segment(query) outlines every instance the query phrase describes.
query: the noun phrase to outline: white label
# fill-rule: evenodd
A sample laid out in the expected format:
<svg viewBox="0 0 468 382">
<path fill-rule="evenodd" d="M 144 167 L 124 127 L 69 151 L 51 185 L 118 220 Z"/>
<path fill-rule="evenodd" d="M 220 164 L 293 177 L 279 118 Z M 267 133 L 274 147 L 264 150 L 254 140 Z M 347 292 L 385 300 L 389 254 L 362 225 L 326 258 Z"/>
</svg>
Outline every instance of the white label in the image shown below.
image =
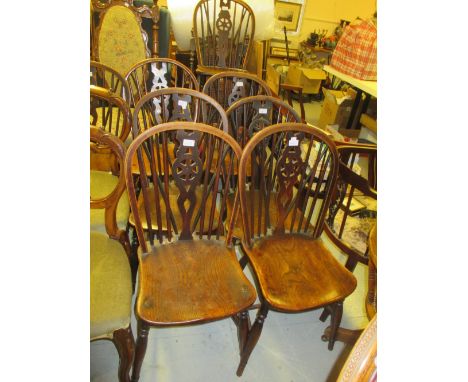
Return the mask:
<svg viewBox="0 0 468 382">
<path fill-rule="evenodd" d="M 181 100 L 179 100 L 178 103 L 178 105 L 182 107 L 182 109 L 186 109 L 187 105 L 187 101 Z"/>
<path fill-rule="evenodd" d="M 195 145 L 195 140 L 191 139 L 183 139 L 183 146 L 188 147 L 194 147 Z"/>
<path fill-rule="evenodd" d="M 93 72 L 90 72 L 90 77 L 94 76 L 93 75 Z"/>
<path fill-rule="evenodd" d="M 267 108 L 259 108 L 259 114 L 267 114 L 268 110 Z"/>
<path fill-rule="evenodd" d="M 241 81 L 237 81 L 235 85 L 237 86 L 235 87 L 243 87 L 243 82 Z"/>
<path fill-rule="evenodd" d="M 293 136 L 294 137 L 291 137 L 289 141 L 288 146 L 298 146 L 299 144 L 299 142 L 297 138 Z"/>
</svg>

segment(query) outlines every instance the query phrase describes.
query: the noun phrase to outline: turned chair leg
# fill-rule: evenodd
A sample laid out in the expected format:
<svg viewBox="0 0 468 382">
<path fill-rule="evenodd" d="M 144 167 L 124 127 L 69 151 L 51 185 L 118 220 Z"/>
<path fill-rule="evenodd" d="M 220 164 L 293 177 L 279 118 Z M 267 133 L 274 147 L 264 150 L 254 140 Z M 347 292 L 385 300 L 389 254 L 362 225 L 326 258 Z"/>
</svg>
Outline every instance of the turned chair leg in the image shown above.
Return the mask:
<svg viewBox="0 0 468 382">
<path fill-rule="evenodd" d="M 118 352 L 119 356 L 119 365 L 118 374 L 119 382 L 130 382 L 130 372 L 132 364 L 134 359 L 135 351 L 135 344 L 134 339 L 130 325 L 126 328 L 117 330 L 113 334 L 113 338 L 112 340 Z"/>
<path fill-rule="evenodd" d="M 149 325 L 145 322 L 138 320 L 137 336 L 135 356 L 134 360 L 132 373 L 132 377 L 131 381 L 136 382 L 139 380 L 141 368 L 146 351 L 147 346 L 149 329 Z"/>
<path fill-rule="evenodd" d="M 329 335 L 328 348 L 329 350 L 333 350 L 334 345 L 337 333 L 337 331 L 341 322 L 343 310 L 343 303 L 342 301 L 335 303 L 332 309 L 331 318 L 330 337 Z"/>
<path fill-rule="evenodd" d="M 244 370 L 250 356 L 253 350 L 259 339 L 263 326 L 264 320 L 266 319 L 268 312 L 268 307 L 263 303 L 259 310 L 255 321 L 251 329 L 248 334 L 246 341 L 241 353 L 241 357 L 239 365 L 237 371 L 237 376 L 242 376 Z"/>
<path fill-rule="evenodd" d="M 250 331 L 251 327 L 249 312 L 248 311 L 244 311 L 239 314 L 238 326 L 238 330 L 239 352 L 241 356 L 247 340 L 249 331 Z"/>
</svg>

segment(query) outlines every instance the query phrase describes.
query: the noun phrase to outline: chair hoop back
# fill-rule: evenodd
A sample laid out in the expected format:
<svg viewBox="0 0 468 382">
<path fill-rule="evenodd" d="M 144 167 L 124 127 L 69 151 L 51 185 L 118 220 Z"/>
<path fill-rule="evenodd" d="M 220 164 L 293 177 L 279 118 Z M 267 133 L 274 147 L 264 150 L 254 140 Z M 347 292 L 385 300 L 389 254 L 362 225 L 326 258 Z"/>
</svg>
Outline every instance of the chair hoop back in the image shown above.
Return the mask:
<svg viewBox="0 0 468 382">
<path fill-rule="evenodd" d="M 193 29 L 198 62 L 202 66 L 216 68 L 231 68 L 246 69 L 254 38 L 255 28 L 255 17 L 253 11 L 247 4 L 240 0 L 200 0 L 196 6 L 193 15 Z"/>
<path fill-rule="evenodd" d="M 323 132 L 317 128 L 297 123 L 280 123 L 263 129 L 252 137 L 245 147 L 241 158 L 239 172 L 239 190 L 244 232 L 244 239 L 247 245 L 251 247 L 253 238 L 268 235 L 281 235 L 287 233 L 304 233 L 316 239 L 321 235 L 326 214 L 336 183 L 338 171 L 338 154 L 333 141 Z M 247 179 L 247 166 L 249 166 L 251 175 L 249 191 L 257 190 L 260 199 L 255 203 L 252 197 L 248 202 L 246 197 Z M 277 217 L 271 220 L 270 215 L 272 203 L 277 211 Z"/>
<path fill-rule="evenodd" d="M 145 95 L 153 91 L 164 89 L 164 88 L 177 87 L 199 90 L 199 84 L 195 76 L 188 67 L 178 61 L 168 58 L 150 58 L 139 62 L 130 68 L 125 77 L 129 85 L 132 99 L 130 104 L 135 105 Z"/>
<path fill-rule="evenodd" d="M 223 220 L 225 213 L 226 199 L 232 189 L 232 178 L 233 168 L 237 166 L 241 153 L 241 148 L 233 138 L 220 129 L 201 123 L 178 121 L 154 126 L 138 135 L 131 144 L 128 149 L 125 161 L 125 173 L 131 208 L 134 214 L 135 226 L 140 245 L 144 253 L 148 252 L 147 240 L 152 247 L 157 239 L 161 244 L 164 239 L 171 241 L 175 238 L 182 240 L 206 239 L 225 237 Z M 139 205 L 135 185 L 137 181 L 141 189 L 140 198 L 143 208 Z M 137 157 L 139 168 L 139 176 L 134 175 L 133 164 Z M 147 237 L 142 224 L 142 217 L 148 222 Z M 175 145 L 174 153 L 169 152 L 171 139 Z M 163 232 L 162 225 L 168 228 Z"/>
</svg>

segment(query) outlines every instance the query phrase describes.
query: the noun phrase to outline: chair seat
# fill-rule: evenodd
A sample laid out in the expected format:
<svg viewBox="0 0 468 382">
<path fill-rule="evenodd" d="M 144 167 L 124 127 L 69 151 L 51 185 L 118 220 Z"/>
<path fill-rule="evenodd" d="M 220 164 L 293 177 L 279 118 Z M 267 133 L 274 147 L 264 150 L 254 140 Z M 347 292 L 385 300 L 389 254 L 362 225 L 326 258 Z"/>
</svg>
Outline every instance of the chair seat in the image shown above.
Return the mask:
<svg viewBox="0 0 468 382">
<path fill-rule="evenodd" d="M 169 202 L 173 216 L 177 227 L 182 227 L 182 216 L 179 211 L 177 200 L 180 192 L 175 184 L 171 182 L 169 188 Z M 150 211 L 151 225 L 153 229 L 157 229 L 156 208 L 154 188 L 150 188 L 149 193 L 150 197 L 148 206 Z M 139 215 L 142 221 L 142 226 L 144 230 L 148 230 L 149 226 L 148 221 L 146 217 L 144 199 L 141 192 L 138 197 L 137 205 L 138 207 Z M 162 224 L 161 229 L 163 231 L 167 231 L 166 206 L 161 197 L 160 193 L 160 203 Z M 205 227 L 208 229 L 206 221 L 208 220 L 208 216 L 212 203 L 212 196 L 205 202 Z M 202 200 L 202 187 L 197 187 L 195 191 L 196 197 L 196 205 L 195 210 L 197 210 Z M 219 219 L 219 211 L 215 206 L 215 209 L 212 229 L 216 230 L 218 226 L 215 224 Z M 135 226 L 135 220 L 132 212 L 129 217 L 129 223 L 133 226 Z"/>
<path fill-rule="evenodd" d="M 131 272 L 127 255 L 123 247 L 118 241 L 111 239 L 105 234 L 98 232 L 90 232 L 90 239 L 90 333 L 91 339 L 102 337 L 111 336 L 115 330 L 128 327 L 130 323 L 132 291 Z"/>
<path fill-rule="evenodd" d="M 93 200 L 103 198 L 113 191 L 120 179 L 108 172 L 90 170 L 90 192 Z M 127 191 L 124 191 L 119 201 L 116 214 L 117 224 L 120 229 L 125 229 L 129 218 L 130 208 Z M 106 233 L 105 224 L 105 209 L 90 209 L 90 226 L 91 231 L 96 231 Z"/>
<path fill-rule="evenodd" d="M 316 308 L 342 300 L 353 292 L 357 284 L 356 278 L 340 263 L 336 259 L 324 245 L 321 239 L 313 239 L 303 234 L 286 234 L 267 237 L 256 241 L 251 249 L 244 245 L 244 249 L 257 275 L 263 295 L 272 308 L 282 311 L 297 312 Z"/>
<path fill-rule="evenodd" d="M 253 304 L 256 298 L 255 290 L 243 273 L 233 249 L 227 247 L 224 242 L 211 240 L 187 240 L 153 247 L 152 253 L 140 255 L 140 267 L 139 290 L 136 306 L 136 310 L 138 317 L 153 325 L 166 325 L 185 324 L 210 321 L 231 316 Z"/>
</svg>

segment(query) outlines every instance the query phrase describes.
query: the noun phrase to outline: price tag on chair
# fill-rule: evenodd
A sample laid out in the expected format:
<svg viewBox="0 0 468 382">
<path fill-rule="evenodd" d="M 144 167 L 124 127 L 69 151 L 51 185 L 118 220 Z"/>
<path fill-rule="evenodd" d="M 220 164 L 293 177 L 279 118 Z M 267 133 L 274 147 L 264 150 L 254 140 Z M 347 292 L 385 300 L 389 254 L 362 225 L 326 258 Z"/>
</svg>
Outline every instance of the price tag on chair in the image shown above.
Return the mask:
<svg viewBox="0 0 468 382">
<path fill-rule="evenodd" d="M 183 139 L 183 141 L 182 145 L 185 147 L 194 147 L 195 145 L 195 140 L 191 139 Z"/>
<path fill-rule="evenodd" d="M 299 141 L 298 141 L 297 137 L 293 136 L 294 137 L 291 137 L 288 143 L 288 146 L 297 146 L 299 145 Z"/>
</svg>

